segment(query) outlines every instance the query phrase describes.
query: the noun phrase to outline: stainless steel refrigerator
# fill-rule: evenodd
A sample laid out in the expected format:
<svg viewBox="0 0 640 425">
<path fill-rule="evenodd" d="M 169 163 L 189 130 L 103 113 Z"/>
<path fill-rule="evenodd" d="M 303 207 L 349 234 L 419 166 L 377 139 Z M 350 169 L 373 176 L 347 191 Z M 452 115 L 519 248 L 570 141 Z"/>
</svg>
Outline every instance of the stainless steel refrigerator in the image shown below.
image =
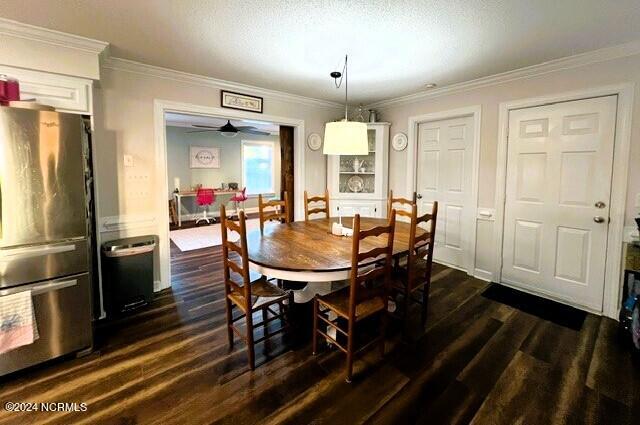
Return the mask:
<svg viewBox="0 0 640 425">
<path fill-rule="evenodd" d="M 34 343 L 0 354 L 0 376 L 57 357 L 89 348 L 92 344 L 92 313 L 90 272 L 91 262 L 90 247 L 91 221 L 87 192 L 87 139 L 82 116 L 71 114 L 4 107 L 0 109 L 0 297 L 22 291 L 31 290 L 39 337 Z"/>
</svg>

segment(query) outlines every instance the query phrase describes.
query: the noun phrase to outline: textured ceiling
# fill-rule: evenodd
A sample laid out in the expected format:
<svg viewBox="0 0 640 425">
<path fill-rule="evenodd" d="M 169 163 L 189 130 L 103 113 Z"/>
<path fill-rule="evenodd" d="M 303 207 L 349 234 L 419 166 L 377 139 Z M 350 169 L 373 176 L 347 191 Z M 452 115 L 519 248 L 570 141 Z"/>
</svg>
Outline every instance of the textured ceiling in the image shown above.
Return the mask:
<svg viewBox="0 0 640 425">
<path fill-rule="evenodd" d="M 441 86 L 515 69 L 640 38 L 640 0 L 504 0 L 342 1 L 268 0 L 259 1 L 219 0 L 0 0 L 0 16 L 18 21 L 111 42 L 111 55 L 169 68 L 329 100 L 341 100 L 343 94 L 334 87 L 327 73 L 339 67 L 345 52 L 350 54 L 350 94 L 353 102 L 368 102 L 407 94 L 423 89 L 426 83 L 434 82 Z"/>
</svg>

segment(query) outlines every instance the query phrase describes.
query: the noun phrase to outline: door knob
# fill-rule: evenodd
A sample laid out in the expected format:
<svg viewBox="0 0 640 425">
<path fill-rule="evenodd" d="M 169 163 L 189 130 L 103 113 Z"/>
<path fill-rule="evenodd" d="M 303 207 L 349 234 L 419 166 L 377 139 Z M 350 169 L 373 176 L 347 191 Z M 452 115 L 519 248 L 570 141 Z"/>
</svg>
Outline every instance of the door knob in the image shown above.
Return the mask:
<svg viewBox="0 0 640 425">
<path fill-rule="evenodd" d="M 417 199 L 422 199 L 422 195 L 421 194 L 417 194 L 416 198 L 417 196 Z"/>
<path fill-rule="evenodd" d="M 596 216 L 593 218 L 594 222 L 599 223 L 603 223 L 605 220 L 605 218 L 601 216 Z"/>
<path fill-rule="evenodd" d="M 593 205 L 597 208 L 601 209 L 605 208 L 606 204 L 605 203 L 601 201 L 598 201 Z"/>
</svg>

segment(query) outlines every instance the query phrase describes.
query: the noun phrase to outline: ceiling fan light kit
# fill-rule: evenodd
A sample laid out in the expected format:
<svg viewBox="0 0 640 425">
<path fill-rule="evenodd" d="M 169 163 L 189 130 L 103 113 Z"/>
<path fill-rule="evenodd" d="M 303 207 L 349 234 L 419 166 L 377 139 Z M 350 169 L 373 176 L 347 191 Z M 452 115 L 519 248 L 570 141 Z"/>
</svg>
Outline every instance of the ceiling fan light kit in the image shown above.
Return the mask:
<svg viewBox="0 0 640 425">
<path fill-rule="evenodd" d="M 230 138 L 235 137 L 239 133 L 243 133 L 256 135 L 267 136 L 271 134 L 271 133 L 264 131 L 259 131 L 256 127 L 252 126 L 235 126 L 229 122 L 231 121 L 227 119 L 227 123 L 223 126 L 217 127 L 206 125 L 196 124 L 192 124 L 193 127 L 200 129 L 201 130 L 192 131 L 189 133 L 195 133 L 213 131 L 221 133 L 222 136 Z"/>
<path fill-rule="evenodd" d="M 348 121 L 348 79 L 347 64 L 348 56 L 345 56 L 345 62 L 343 72 L 334 71 L 330 75 L 334 80 L 337 88 L 341 87 L 343 77 L 345 80 L 345 118 L 341 121 L 326 123 L 325 128 L 323 153 L 327 155 L 364 155 L 368 154 L 368 145 L 367 124 L 360 122 Z"/>
</svg>

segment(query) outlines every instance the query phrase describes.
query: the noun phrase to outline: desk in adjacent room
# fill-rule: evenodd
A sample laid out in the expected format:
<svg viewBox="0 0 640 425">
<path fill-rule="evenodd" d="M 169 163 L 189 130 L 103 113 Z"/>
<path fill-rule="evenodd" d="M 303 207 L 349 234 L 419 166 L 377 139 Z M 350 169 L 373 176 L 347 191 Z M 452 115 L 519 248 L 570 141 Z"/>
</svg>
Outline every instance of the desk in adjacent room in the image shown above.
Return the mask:
<svg viewBox="0 0 640 425">
<path fill-rule="evenodd" d="M 197 191 L 191 190 L 186 191 L 174 192 L 174 196 L 176 204 L 177 215 L 178 219 L 178 227 L 181 227 L 181 202 L 182 198 L 189 197 L 194 197 L 197 195 Z M 226 199 L 225 203 L 234 195 L 239 192 L 238 190 L 222 189 L 213 189 L 216 196 L 216 201 L 214 204 L 219 202 L 217 199 L 218 196 L 224 196 Z"/>
</svg>

